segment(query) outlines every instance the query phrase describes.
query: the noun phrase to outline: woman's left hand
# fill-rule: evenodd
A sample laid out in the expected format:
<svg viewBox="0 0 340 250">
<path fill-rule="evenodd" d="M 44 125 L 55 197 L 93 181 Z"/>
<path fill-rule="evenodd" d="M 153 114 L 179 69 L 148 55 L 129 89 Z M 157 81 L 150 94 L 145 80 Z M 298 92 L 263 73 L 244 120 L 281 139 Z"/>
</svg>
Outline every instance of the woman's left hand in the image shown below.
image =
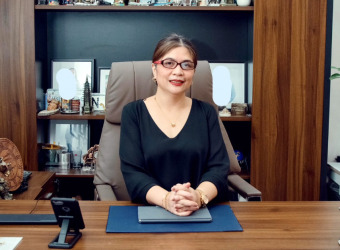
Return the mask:
<svg viewBox="0 0 340 250">
<path fill-rule="evenodd" d="M 177 184 L 172 187 L 171 191 L 175 192 L 174 193 L 172 200 L 175 204 L 175 209 L 177 214 L 179 215 L 186 216 L 199 209 L 199 201 L 200 199 L 196 191 L 192 188 L 191 189 L 191 185 L 188 181 L 188 183 L 181 184 Z"/>
</svg>

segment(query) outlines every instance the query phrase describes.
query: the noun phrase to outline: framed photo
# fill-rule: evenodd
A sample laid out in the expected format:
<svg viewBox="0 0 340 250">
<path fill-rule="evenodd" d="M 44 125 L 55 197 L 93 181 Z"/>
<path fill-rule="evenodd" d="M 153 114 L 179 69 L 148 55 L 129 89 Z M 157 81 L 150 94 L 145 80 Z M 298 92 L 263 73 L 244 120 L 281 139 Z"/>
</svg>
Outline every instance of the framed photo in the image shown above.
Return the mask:
<svg viewBox="0 0 340 250">
<path fill-rule="evenodd" d="M 78 92 L 82 92 L 84 87 L 85 82 L 87 77 L 91 87 L 91 91 L 93 91 L 94 65 L 94 59 L 53 59 L 51 63 L 51 77 L 52 88 L 55 89 L 59 89 L 59 84 L 57 80 L 57 73 L 61 70 L 66 69 L 70 71 L 74 74 L 76 81 L 76 91 Z"/>
<path fill-rule="evenodd" d="M 99 67 L 98 70 L 98 76 L 97 85 L 98 83 L 97 89 L 100 91 L 98 92 L 105 95 L 106 94 L 106 90 L 109 76 L 110 70 L 110 68 L 108 67 Z"/>
<path fill-rule="evenodd" d="M 225 106 L 230 109 L 232 103 L 244 103 L 245 101 L 246 90 L 245 83 L 245 63 L 217 63 L 211 62 L 210 65 L 211 70 L 213 79 L 213 99 L 215 103 L 219 106 Z"/>
<path fill-rule="evenodd" d="M 57 143 L 57 145 L 64 147 L 66 151 L 70 152 L 76 150 L 81 150 L 84 155 L 89 149 L 89 125 L 87 120 L 50 120 L 49 127 L 50 132 L 48 136 L 48 141 Z"/>
<path fill-rule="evenodd" d="M 92 93 L 92 102 L 93 110 L 96 111 L 104 111 L 105 109 L 105 94 L 99 93 Z"/>
</svg>

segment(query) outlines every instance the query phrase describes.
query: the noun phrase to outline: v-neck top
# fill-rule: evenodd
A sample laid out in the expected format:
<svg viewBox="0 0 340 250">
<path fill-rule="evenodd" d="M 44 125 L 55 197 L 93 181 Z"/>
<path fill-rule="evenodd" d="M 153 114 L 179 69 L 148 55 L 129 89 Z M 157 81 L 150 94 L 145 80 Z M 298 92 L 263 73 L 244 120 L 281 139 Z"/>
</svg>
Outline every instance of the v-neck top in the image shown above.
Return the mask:
<svg viewBox="0 0 340 250">
<path fill-rule="evenodd" d="M 194 189 L 202 182 L 207 181 L 212 182 L 216 187 L 218 191 L 217 201 L 228 200 L 228 193 L 227 176 L 229 169 L 229 160 L 219 125 L 217 113 L 213 107 L 209 104 L 192 98 L 192 106 L 187 120 L 184 126 L 175 138 L 169 138 L 156 124 L 152 118 L 143 100 L 138 100 L 130 103 L 125 106 L 122 113 L 121 124 L 120 150 L 121 168 L 124 178 L 131 200 L 135 202 L 147 204 L 146 195 L 149 189 L 154 186 L 158 185 L 169 191 L 175 184 L 189 182 Z"/>
</svg>

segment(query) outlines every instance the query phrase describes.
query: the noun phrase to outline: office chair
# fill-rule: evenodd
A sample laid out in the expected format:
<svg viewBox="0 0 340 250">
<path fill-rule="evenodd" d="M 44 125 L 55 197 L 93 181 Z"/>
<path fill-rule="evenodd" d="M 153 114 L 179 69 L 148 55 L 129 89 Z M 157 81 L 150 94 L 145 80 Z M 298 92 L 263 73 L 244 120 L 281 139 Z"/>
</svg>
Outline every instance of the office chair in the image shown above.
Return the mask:
<svg viewBox="0 0 340 250">
<path fill-rule="evenodd" d="M 156 86 L 152 79 L 151 61 L 132 61 L 130 62 L 122 62 L 112 63 L 107 86 L 106 95 L 106 112 L 100 140 L 95 174 L 94 178 L 95 192 L 95 199 L 100 200 L 130 200 L 120 168 L 119 148 L 121 117 L 122 109 L 128 103 L 140 99 L 144 99 L 156 93 Z M 226 146 L 230 161 L 230 172 L 228 178 L 228 183 L 230 190 L 230 200 L 238 200 L 238 194 L 248 201 L 254 200 L 259 201 L 262 197 L 261 192 L 252 186 L 238 175 L 241 170 L 232 146 L 222 121 L 220 119 L 220 125 L 224 141 Z M 195 73 L 192 86 L 186 94 L 190 97 L 205 101 L 215 106 L 217 112 L 217 107 L 212 98 L 212 77 L 210 67 L 208 61 L 199 61 Z"/>
</svg>

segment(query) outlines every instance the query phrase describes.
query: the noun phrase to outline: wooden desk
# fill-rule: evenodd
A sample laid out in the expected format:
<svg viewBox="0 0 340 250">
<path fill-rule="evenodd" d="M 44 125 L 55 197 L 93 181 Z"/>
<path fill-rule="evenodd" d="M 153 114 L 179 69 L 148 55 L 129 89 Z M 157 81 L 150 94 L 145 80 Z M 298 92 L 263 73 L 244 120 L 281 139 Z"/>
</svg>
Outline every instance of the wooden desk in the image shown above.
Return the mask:
<svg viewBox="0 0 340 250">
<path fill-rule="evenodd" d="M 129 202 L 80 201 L 81 208 L 86 228 L 82 230 L 83 236 L 73 249 L 180 249 L 299 249 L 340 249 L 338 242 L 340 238 L 340 202 L 230 202 L 231 207 L 243 228 L 243 232 L 194 233 L 141 233 L 137 234 L 113 233 L 108 234 L 105 232 L 109 205 L 129 205 Z M 53 240 L 60 230 L 57 225 L 39 225 L 35 226 L 29 225 L 0 225 L 0 236 L 24 237 L 17 249 L 46 249 L 49 242 Z M 0 213 L 29 213 L 34 207 L 38 203 L 33 213 L 52 213 L 52 209 L 49 201 L 20 201 L 0 201 Z"/>
<path fill-rule="evenodd" d="M 54 187 L 55 173 L 50 172 L 36 171 L 31 171 L 32 173 L 28 181 L 28 190 L 22 193 L 13 195 L 13 198 L 19 200 L 28 200 L 43 199 L 47 199 L 54 194 Z"/>
</svg>

